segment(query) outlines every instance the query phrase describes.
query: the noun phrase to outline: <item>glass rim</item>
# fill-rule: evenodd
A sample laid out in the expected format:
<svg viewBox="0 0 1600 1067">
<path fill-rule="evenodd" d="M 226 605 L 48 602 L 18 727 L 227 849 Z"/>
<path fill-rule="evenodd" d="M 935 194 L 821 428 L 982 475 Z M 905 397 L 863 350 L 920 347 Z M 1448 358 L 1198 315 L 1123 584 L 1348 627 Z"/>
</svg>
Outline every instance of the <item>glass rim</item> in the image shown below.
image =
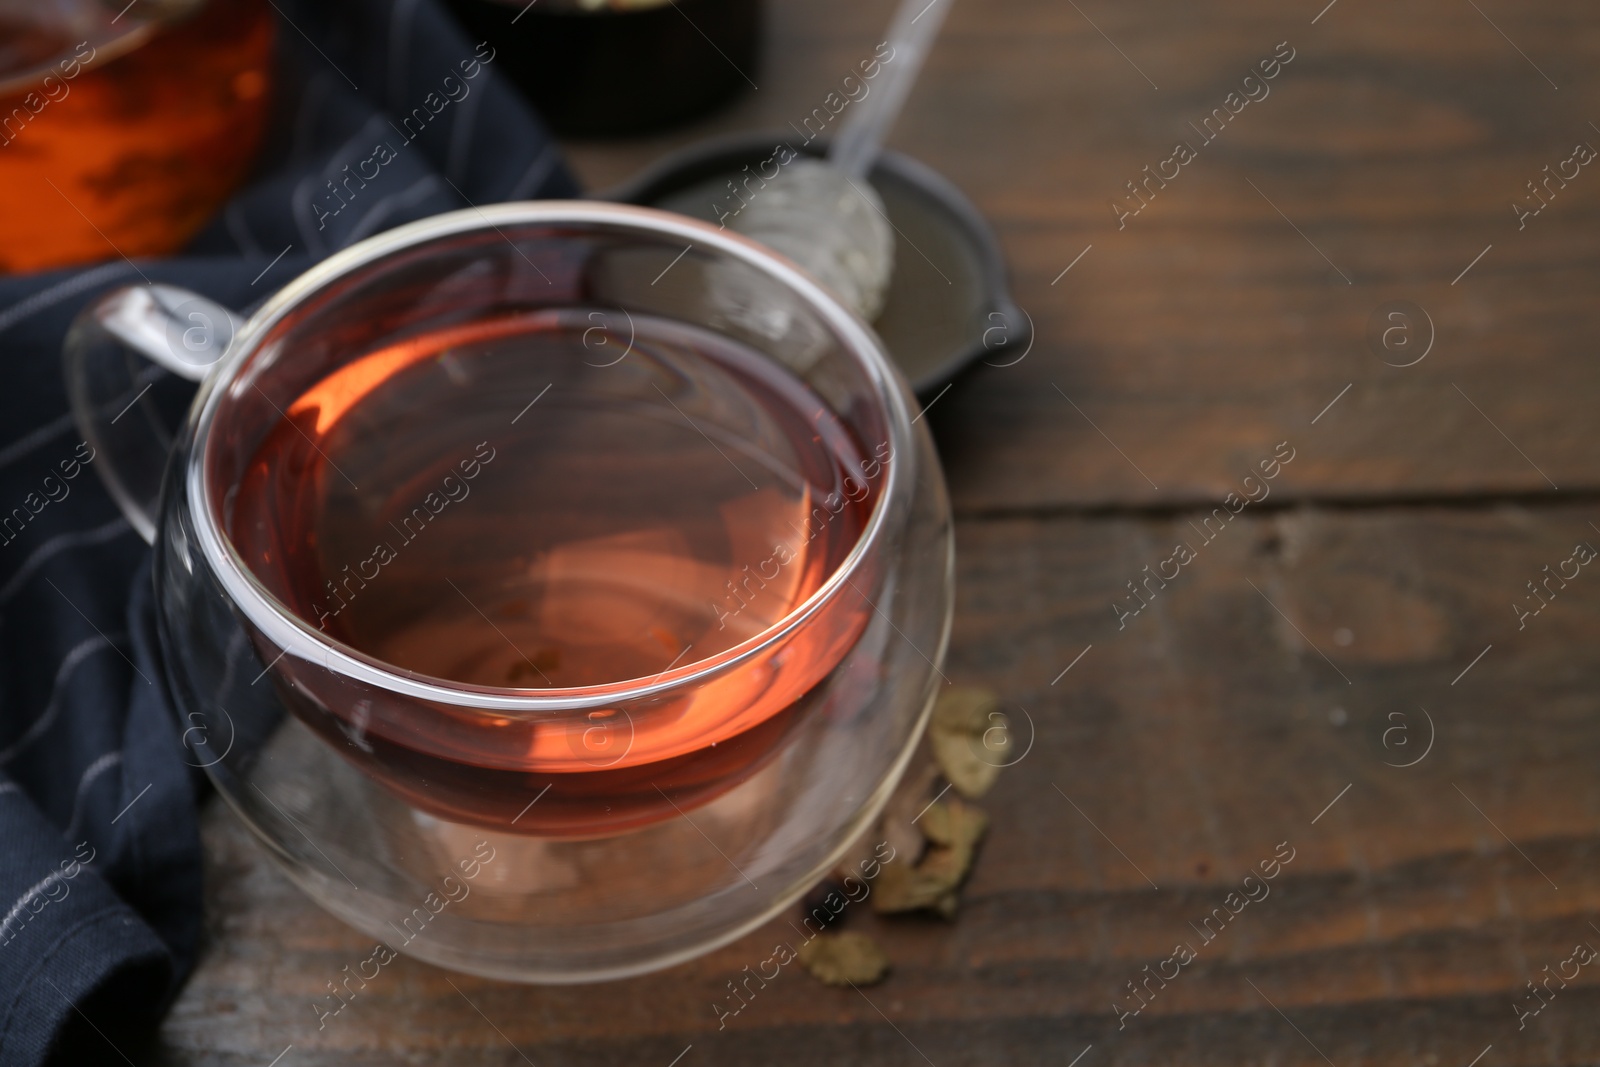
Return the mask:
<svg viewBox="0 0 1600 1067">
<path fill-rule="evenodd" d="M 327 257 L 277 291 L 249 318 L 196 396 L 186 433 L 189 449 L 182 481 L 198 548 L 226 595 L 260 633 L 286 655 L 319 664 L 336 674 L 419 700 L 496 712 L 538 712 L 598 708 L 655 696 L 716 676 L 786 640 L 846 588 L 885 535 L 892 506 L 910 483 L 906 463 L 914 462 L 913 435 L 903 384 L 873 330 L 792 261 L 754 241 L 703 222 L 656 209 L 594 201 L 545 200 L 471 207 L 426 218 L 380 233 Z M 588 686 L 528 690 L 460 683 L 404 670 L 321 633 L 271 593 L 247 565 L 217 521 L 210 485 L 207 438 L 224 397 L 271 330 L 333 283 L 397 253 L 450 237 L 494 231 L 511 242 L 501 227 L 582 225 L 677 239 L 735 259 L 763 273 L 800 298 L 842 342 L 841 347 L 864 372 L 885 422 L 891 450 L 874 510 L 846 556 L 808 598 L 760 632 L 719 653 L 648 677 Z"/>
</svg>

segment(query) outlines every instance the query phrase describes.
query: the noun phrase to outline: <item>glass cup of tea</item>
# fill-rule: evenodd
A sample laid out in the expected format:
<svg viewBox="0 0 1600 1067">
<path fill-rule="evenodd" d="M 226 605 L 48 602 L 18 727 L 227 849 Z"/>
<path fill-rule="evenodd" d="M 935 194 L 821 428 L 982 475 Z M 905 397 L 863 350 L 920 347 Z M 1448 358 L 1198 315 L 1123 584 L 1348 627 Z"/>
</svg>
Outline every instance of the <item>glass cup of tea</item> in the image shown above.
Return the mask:
<svg viewBox="0 0 1600 1067">
<path fill-rule="evenodd" d="M 739 236 L 653 209 L 584 202 L 534 202 L 447 213 L 381 234 L 330 257 L 269 299 L 247 322 L 199 296 L 156 284 L 114 291 L 79 315 L 63 354 L 74 413 L 112 493 L 155 549 L 161 659 L 190 756 L 298 886 L 335 915 L 394 950 L 466 972 L 522 981 L 575 982 L 644 973 L 703 953 L 764 923 L 830 871 L 873 822 L 912 754 L 940 681 L 953 597 L 951 514 L 932 442 L 875 334 L 789 261 Z"/>
</svg>

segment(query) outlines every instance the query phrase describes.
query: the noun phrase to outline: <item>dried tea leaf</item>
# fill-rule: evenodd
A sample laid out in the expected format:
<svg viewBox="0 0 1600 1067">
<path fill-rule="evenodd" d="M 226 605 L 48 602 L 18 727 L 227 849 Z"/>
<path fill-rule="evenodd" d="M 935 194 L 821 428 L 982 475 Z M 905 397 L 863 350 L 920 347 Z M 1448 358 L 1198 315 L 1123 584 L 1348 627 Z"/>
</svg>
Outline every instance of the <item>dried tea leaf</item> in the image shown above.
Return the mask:
<svg viewBox="0 0 1600 1067">
<path fill-rule="evenodd" d="M 913 865 L 922 855 L 924 843 L 923 837 L 914 822 L 927 806 L 933 795 L 933 785 L 939 772 L 931 763 L 917 763 L 910 767 L 886 806 L 881 821 L 881 838 L 894 848 L 897 862 Z"/>
<path fill-rule="evenodd" d="M 846 932 L 837 934 L 821 934 L 801 946 L 798 955 L 800 962 L 815 978 L 829 985 L 868 985 L 881 981 L 889 970 L 889 959 L 871 939 L 860 933 Z"/>
<path fill-rule="evenodd" d="M 864 830 L 834 868 L 834 877 L 841 881 L 847 878 L 862 878 L 867 870 L 875 870 L 882 862 L 884 841 L 892 848 L 893 864 L 916 864 L 926 843 L 913 821 L 933 799 L 933 785 L 939 776 L 939 769 L 919 753 L 917 760 L 908 767 L 883 809 L 883 813 L 870 829 Z"/>
<path fill-rule="evenodd" d="M 930 742 L 939 767 L 958 792 L 971 800 L 980 797 L 991 788 L 1008 756 L 1012 743 L 1008 720 L 1000 711 L 998 699 L 990 691 L 969 687 L 957 687 L 944 692 L 936 703 L 930 728 Z"/>
<path fill-rule="evenodd" d="M 931 725 L 934 730 L 941 731 L 980 734 L 990 725 L 988 714 L 999 710 L 998 698 L 990 691 L 975 687 L 952 687 L 943 691 L 936 701 Z"/>
<path fill-rule="evenodd" d="M 981 839 L 988 826 L 988 819 L 982 809 L 953 797 L 948 800 L 936 802 L 929 806 L 918 822 L 924 837 L 932 844 L 948 848 L 969 851 Z"/>
<path fill-rule="evenodd" d="M 916 865 L 887 864 L 874 886 L 872 897 L 874 909 L 880 913 L 892 913 L 932 908 L 948 918 L 953 917 L 956 904 L 956 892 L 970 871 L 976 847 L 988 827 L 988 818 L 981 809 L 952 798 L 932 805 L 919 821 L 925 836 L 935 844 L 927 850 L 921 862 Z"/>
<path fill-rule="evenodd" d="M 971 799 L 979 798 L 992 787 L 999 774 L 1000 766 L 980 757 L 977 750 L 982 741 L 967 734 L 936 734 L 930 739 L 941 769 L 960 794 Z"/>
<path fill-rule="evenodd" d="M 892 864 L 886 866 L 874 884 L 871 899 L 874 910 L 881 914 L 887 914 L 918 910 L 934 906 L 943 894 L 950 890 L 942 875 L 923 874 L 918 868 L 907 865 Z"/>
<path fill-rule="evenodd" d="M 952 808 L 943 802 L 937 802 L 930 805 L 917 824 L 924 837 L 930 844 L 949 847 L 955 839 L 956 828 L 953 824 Z"/>
<path fill-rule="evenodd" d="M 926 841 L 912 822 L 933 797 L 932 785 L 938 776 L 938 769 L 919 754 L 919 760 L 910 766 L 897 786 L 878 821 L 858 837 L 833 871 L 833 877 L 861 879 L 864 871 L 875 867 L 883 853 L 882 845 L 886 842 L 893 850 L 893 863 L 915 863 L 921 856 Z"/>
</svg>

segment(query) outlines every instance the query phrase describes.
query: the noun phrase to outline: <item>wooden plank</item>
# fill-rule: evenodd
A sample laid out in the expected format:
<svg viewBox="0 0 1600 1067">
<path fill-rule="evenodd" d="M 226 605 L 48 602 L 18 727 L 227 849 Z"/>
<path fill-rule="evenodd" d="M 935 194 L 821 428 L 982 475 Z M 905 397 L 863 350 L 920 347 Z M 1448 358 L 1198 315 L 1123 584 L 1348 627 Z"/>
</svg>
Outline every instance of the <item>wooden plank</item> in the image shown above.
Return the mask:
<svg viewBox="0 0 1600 1067">
<path fill-rule="evenodd" d="M 892 142 L 955 180 L 996 225 L 1039 341 L 1016 367 L 979 369 L 933 411 L 958 506 L 973 514 L 1215 499 L 1261 446 L 1308 434 L 1312 420 L 1349 385 L 1339 404 L 1317 424 L 1323 440 L 1286 483 L 1285 494 L 1320 499 L 1594 491 L 1600 478 L 1600 437 L 1587 428 L 1600 389 L 1597 232 L 1600 180 L 1586 167 L 1520 230 L 1511 204 L 1582 140 L 1600 147 L 1600 117 L 1583 109 L 1600 85 L 1600 37 L 1586 7 L 1571 1 L 1532 8 L 1420 0 L 1369 8 L 1313 2 L 1290 9 L 1261 0 L 1127 6 L 1016 1 L 955 7 Z M 636 142 L 568 146 L 579 172 L 596 187 L 619 180 L 666 150 L 718 132 L 783 128 L 802 119 L 880 38 L 891 4 L 773 5 L 767 64 L 757 90 L 720 115 L 679 132 Z M 1368 319 L 1386 302 L 1405 299 L 1424 308 L 1436 339 L 1427 357 L 1412 367 L 1388 366 L 1367 344 Z M 1208 144 L 1193 130 L 1283 40 L 1296 58 Z M 1185 139 L 1199 155 L 1120 230 L 1110 203 Z M 1091 244 L 1069 275 L 1059 273 Z"/>
<path fill-rule="evenodd" d="M 713 1005 L 731 979 L 794 934 L 783 922 L 667 973 L 597 986 L 538 989 L 465 978 L 401 959 L 321 1032 L 312 1005 L 325 983 L 370 946 L 299 896 L 217 803 L 207 810 L 209 944 L 200 968 L 162 1030 L 159 1063 L 264 1064 L 292 1043 L 292 1064 L 667 1064 L 692 1044 L 681 1064 L 1066 1064 L 1092 1043 L 1080 1067 L 1114 1063 L 1467 1063 L 1492 1043 L 1489 1064 L 1593 1061 L 1600 1053 L 1600 976 L 1588 968 L 1520 1032 L 1512 1006 L 1527 981 L 1600 935 L 1588 922 L 1600 909 L 1599 665 L 1586 652 L 1600 628 L 1600 577 L 1583 570 L 1521 629 L 1510 605 L 1583 539 L 1600 543 L 1600 507 L 1245 510 L 1205 542 L 1183 516 L 966 522 L 959 525 L 959 615 L 947 674 L 1003 692 L 1020 741 L 1032 722 L 1033 746 L 983 802 L 995 820 L 956 922 L 850 914 L 848 925 L 878 938 L 895 963 L 888 981 L 861 992 L 827 989 L 790 967 L 720 1033 Z M 1295 858 L 1208 943 L 1194 928 L 1284 841 Z M 1120 1029 L 1114 1000 L 1185 941 L 1199 956 Z M 1123 628 L 1111 603 L 1180 541 L 1196 554 Z"/>
</svg>

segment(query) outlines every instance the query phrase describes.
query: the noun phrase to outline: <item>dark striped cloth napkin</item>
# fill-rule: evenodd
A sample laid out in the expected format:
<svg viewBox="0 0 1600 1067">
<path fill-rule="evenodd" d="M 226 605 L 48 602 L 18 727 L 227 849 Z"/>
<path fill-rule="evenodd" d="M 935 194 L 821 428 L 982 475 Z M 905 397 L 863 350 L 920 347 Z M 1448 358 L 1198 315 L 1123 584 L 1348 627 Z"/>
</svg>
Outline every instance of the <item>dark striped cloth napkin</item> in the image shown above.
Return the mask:
<svg viewBox="0 0 1600 1067">
<path fill-rule="evenodd" d="M 167 697 L 153 642 L 148 551 L 96 479 L 97 457 L 80 440 L 68 411 L 58 356 L 67 325 L 81 307 L 112 287 L 151 280 L 190 288 L 235 309 L 248 310 L 316 260 L 375 232 L 439 212 L 485 202 L 577 195 L 576 187 L 544 127 L 496 69 L 494 51 L 466 37 L 435 0 L 275 0 L 279 13 L 280 74 L 274 127 L 254 177 L 181 258 L 130 263 L 108 246 L 104 263 L 78 271 L 0 278 L 0 646 L 0 1065 L 120 1062 L 109 1043 L 135 1055 L 195 962 L 201 925 L 201 866 L 196 807 L 204 784 Z M 335 199 L 326 185 L 349 167 L 364 174 L 359 198 Z"/>
</svg>

